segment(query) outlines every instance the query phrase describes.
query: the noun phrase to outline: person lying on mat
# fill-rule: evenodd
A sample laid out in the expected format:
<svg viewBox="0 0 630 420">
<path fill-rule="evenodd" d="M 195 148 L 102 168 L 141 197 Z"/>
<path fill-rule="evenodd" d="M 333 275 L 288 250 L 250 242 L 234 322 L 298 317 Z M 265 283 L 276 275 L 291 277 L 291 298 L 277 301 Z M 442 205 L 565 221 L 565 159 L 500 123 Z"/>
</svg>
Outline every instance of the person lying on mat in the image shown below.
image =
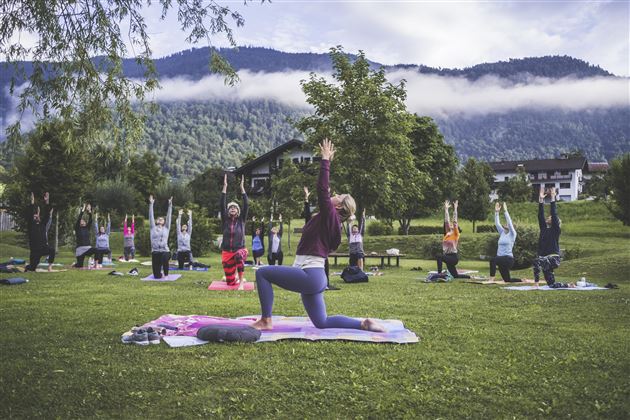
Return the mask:
<svg viewBox="0 0 630 420">
<path fill-rule="evenodd" d="M 533 263 L 534 281 L 538 286 L 540 274 L 542 272 L 549 288 L 571 288 L 575 287 L 575 283 L 561 283 L 555 281 L 554 269 L 560 266 L 560 256 L 559 239 L 561 232 L 561 221 L 558 216 L 556 204 L 556 191 L 554 186 L 549 189 L 550 203 L 550 215 L 545 219 L 544 204 L 544 200 L 547 194 L 544 185 L 540 184 L 539 199 L 538 218 L 540 231 L 537 256 Z"/>
<path fill-rule="evenodd" d="M 495 226 L 500 236 L 498 241 L 497 254 L 490 261 L 490 275 L 489 280 L 494 282 L 496 273 L 497 265 L 502 278 L 506 282 L 521 282 L 521 279 L 511 277 L 510 271 L 514 264 L 513 248 L 517 234 L 507 209 L 507 205 L 503 201 L 503 209 L 506 222 L 506 226 L 501 225 L 499 213 L 501 209 L 501 205 L 498 201 L 495 205 Z"/>
<path fill-rule="evenodd" d="M 306 311 L 314 326 L 318 328 L 337 328 L 360 329 L 379 332 L 384 331 L 382 326 L 370 319 L 359 320 L 343 316 L 327 316 L 323 293 L 326 287 L 327 281 L 324 269 L 325 260 L 329 253 L 337 249 L 341 242 L 341 224 L 355 212 L 355 200 L 348 194 L 329 196 L 329 178 L 330 164 L 335 152 L 334 145 L 326 138 L 320 145 L 321 155 L 320 169 L 317 187 L 317 195 L 319 203 L 319 213 L 313 216 L 303 228 L 302 236 L 298 245 L 293 266 L 264 266 L 255 273 L 262 315 L 252 326 L 258 329 L 265 330 L 272 329 L 272 313 L 274 297 L 272 283 L 285 289 L 300 293 Z"/>
</svg>

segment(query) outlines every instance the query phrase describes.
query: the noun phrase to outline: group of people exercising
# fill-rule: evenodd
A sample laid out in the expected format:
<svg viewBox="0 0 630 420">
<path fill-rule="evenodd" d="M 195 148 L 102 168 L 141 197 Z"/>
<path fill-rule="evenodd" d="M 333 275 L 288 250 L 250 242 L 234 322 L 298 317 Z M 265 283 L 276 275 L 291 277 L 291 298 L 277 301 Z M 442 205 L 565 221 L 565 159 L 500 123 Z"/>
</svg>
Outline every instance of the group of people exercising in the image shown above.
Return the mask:
<svg viewBox="0 0 630 420">
<path fill-rule="evenodd" d="M 328 317 L 323 293 L 328 285 L 327 258 L 341 243 L 342 225 L 353 218 L 356 208 L 355 200 L 348 194 L 335 194 L 331 196 L 329 187 L 330 163 L 336 153 L 333 144 L 326 138 L 320 145 L 321 160 L 316 190 L 319 212 L 311 215 L 308 189 L 305 187 L 305 223 L 292 266 L 282 266 L 282 217 L 279 228 L 274 227 L 270 216 L 268 244 L 268 265 L 261 266 L 260 258 L 264 255 L 264 218 L 253 227 L 252 248 L 255 264 L 259 266 L 256 272 L 256 281 L 262 316 L 253 326 L 258 329 L 271 329 L 274 298 L 273 285 L 300 293 L 307 314 L 317 328 L 345 328 L 383 331 L 383 326 L 368 318 L 359 319 L 338 315 Z M 226 203 L 228 181 L 225 175 L 221 199 L 222 238 L 221 257 L 226 282 L 232 286 L 243 282 L 244 266 L 248 253 L 245 243 L 245 229 L 249 207 L 242 177 L 240 185 L 243 203 L 242 209 L 237 202 Z M 549 287 L 570 287 L 569 284 L 555 282 L 553 271 L 560 265 L 559 249 L 560 223 L 557 213 L 555 188 L 550 188 L 551 216 L 544 218 L 544 202 L 547 192 L 541 186 L 538 215 L 540 230 L 538 256 L 534 262 L 534 281 L 538 283 L 541 271 Z M 103 255 L 110 252 L 109 241 L 111 222 L 108 214 L 106 225 L 99 226 L 95 213 L 96 247 L 90 247 L 89 226 L 92 221 L 91 206 L 87 204 L 82 207 L 75 226 L 77 245 L 75 252 L 77 260 L 75 267 L 82 267 L 86 256 L 94 254 L 97 265 L 102 263 Z M 172 210 L 172 196 L 168 201 L 167 216 L 155 219 L 153 210 L 154 198 L 149 196 L 149 217 L 153 276 L 158 278 L 169 273 L 170 252 L 168 242 Z M 54 249 L 48 245 L 48 236 L 53 210 L 49 208 L 49 194 L 45 193 L 43 217 L 31 194 L 32 219 L 29 224 L 29 241 L 31 254 L 28 268 L 35 270 L 42 256 L 48 255 L 49 269 L 54 261 Z M 518 281 L 509 275 L 514 262 L 512 250 L 517 235 L 504 202 L 503 207 L 506 226 L 501 225 L 499 215 L 501 207 L 497 202 L 495 209 L 495 222 L 499 235 L 497 254 L 490 262 L 490 276 L 495 277 L 497 266 L 505 282 Z M 453 222 L 449 216 L 450 202 L 446 201 L 444 205 L 445 216 L 442 246 L 443 254 L 437 260 L 439 273 L 444 263 L 453 278 L 468 277 L 457 272 L 460 231 L 458 224 L 458 201 L 453 202 Z M 182 209 L 177 218 L 178 261 L 181 268 L 186 261 L 191 262 L 190 236 L 192 232 L 192 212 L 188 211 L 188 224 L 181 225 Z M 362 237 L 365 225 L 365 212 L 359 223 L 346 228 L 353 263 L 360 266 L 363 258 Z M 124 257 L 132 259 L 134 255 L 135 216 L 132 216 L 131 228 L 127 227 L 127 216 L 124 223 Z M 89 213 L 87 222 L 83 217 L 85 212 Z"/>
</svg>

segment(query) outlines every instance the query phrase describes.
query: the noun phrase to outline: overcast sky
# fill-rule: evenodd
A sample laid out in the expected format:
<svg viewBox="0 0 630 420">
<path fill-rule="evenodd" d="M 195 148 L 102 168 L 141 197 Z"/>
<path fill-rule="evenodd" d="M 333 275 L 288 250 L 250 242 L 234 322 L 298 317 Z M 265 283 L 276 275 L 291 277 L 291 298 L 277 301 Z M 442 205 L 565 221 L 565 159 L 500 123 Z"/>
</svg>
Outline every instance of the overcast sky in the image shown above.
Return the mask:
<svg viewBox="0 0 630 420">
<path fill-rule="evenodd" d="M 435 67 L 461 67 L 513 58 L 549 55 L 568 55 L 586 60 L 618 75 L 630 76 L 630 4 L 627 0 L 607 1 L 392 1 L 275 0 L 271 3 L 250 2 L 245 7 L 242 0 L 233 1 L 217 0 L 241 13 L 245 19 L 245 26 L 234 31 L 238 45 L 263 46 L 289 52 L 327 52 L 331 46 L 343 45 L 347 52 L 365 51 L 369 59 L 386 64 L 408 63 L 429 65 Z M 192 47 L 184 41 L 185 35 L 179 30 L 175 15 L 171 13 L 164 22 L 160 22 L 158 6 L 146 10 L 155 58 Z M 227 47 L 227 42 L 215 37 L 215 45 Z"/>
</svg>

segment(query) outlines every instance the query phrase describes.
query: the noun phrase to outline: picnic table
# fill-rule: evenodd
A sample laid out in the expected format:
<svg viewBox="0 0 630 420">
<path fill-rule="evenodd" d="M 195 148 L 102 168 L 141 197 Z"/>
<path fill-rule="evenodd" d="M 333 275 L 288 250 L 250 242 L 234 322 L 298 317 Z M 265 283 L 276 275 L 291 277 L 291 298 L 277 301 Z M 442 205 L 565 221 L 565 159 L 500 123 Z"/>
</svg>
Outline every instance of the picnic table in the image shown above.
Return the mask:
<svg viewBox="0 0 630 420">
<path fill-rule="evenodd" d="M 405 257 L 405 254 L 391 255 L 384 253 L 365 253 L 364 256 L 364 260 L 368 258 L 373 258 L 380 259 L 380 267 L 384 267 L 385 263 L 385 259 L 387 259 L 387 265 L 390 266 L 392 265 L 392 259 L 396 259 L 396 267 L 399 267 L 399 262 L 401 257 Z M 349 258 L 349 253 L 342 253 L 334 252 L 329 254 L 329 258 L 330 257 L 334 258 L 334 265 L 337 265 L 338 258 Z"/>
</svg>

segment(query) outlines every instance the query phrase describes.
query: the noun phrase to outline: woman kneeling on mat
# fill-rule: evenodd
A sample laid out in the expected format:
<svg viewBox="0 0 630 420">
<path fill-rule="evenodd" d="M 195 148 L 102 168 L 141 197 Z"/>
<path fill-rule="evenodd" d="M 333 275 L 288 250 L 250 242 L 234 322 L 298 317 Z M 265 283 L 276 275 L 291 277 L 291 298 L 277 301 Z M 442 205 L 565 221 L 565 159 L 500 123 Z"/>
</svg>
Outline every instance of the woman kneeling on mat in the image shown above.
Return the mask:
<svg viewBox="0 0 630 420">
<path fill-rule="evenodd" d="M 150 234 L 152 257 L 152 266 L 153 276 L 156 280 L 162 277 L 162 270 L 165 276 L 169 276 L 169 269 L 170 251 L 168 245 L 168 241 L 172 212 L 172 196 L 168 201 L 168 209 L 166 219 L 159 217 L 155 221 L 153 205 L 155 200 L 151 194 L 149 200 L 149 212 Z"/>
<path fill-rule="evenodd" d="M 111 230 L 111 221 L 109 213 L 107 219 L 107 226 L 99 226 L 99 222 L 98 213 L 95 213 L 95 218 L 94 225 L 96 238 L 95 257 L 95 264 L 96 268 L 102 268 L 103 260 L 103 255 L 111 253 L 110 249 L 109 238 Z"/>
<path fill-rule="evenodd" d="M 325 139 L 320 146 L 322 158 L 317 186 L 317 190 L 320 212 L 312 217 L 304 227 L 296 253 L 295 261 L 292 267 L 282 266 L 268 266 L 260 268 L 256 273 L 256 279 L 262 314 L 260 319 L 252 326 L 261 330 L 272 330 L 272 313 L 274 297 L 272 283 L 288 290 L 300 293 L 307 314 L 316 328 L 339 328 L 360 329 L 379 332 L 383 331 L 382 326 L 370 319 L 359 320 L 343 316 L 327 316 L 323 294 L 327 283 L 324 267 L 324 262 L 330 252 L 337 249 L 341 241 L 341 223 L 349 218 L 355 211 L 355 200 L 348 194 L 329 196 L 329 180 L 330 162 L 335 152 L 333 145 L 329 140 Z"/>
<path fill-rule="evenodd" d="M 193 261 L 190 240 L 191 242 L 192 226 L 192 210 L 188 210 L 188 223 L 183 225 L 181 224 L 181 220 L 183 212 L 183 209 L 179 209 L 178 216 L 176 221 L 177 233 L 177 257 L 179 270 L 183 270 L 185 262 L 189 262 L 189 270 L 192 270 L 192 265 Z"/>
<path fill-rule="evenodd" d="M 458 255 L 458 243 L 460 236 L 460 232 L 458 224 L 458 202 L 457 200 L 453 202 L 453 223 L 451 226 L 449 215 L 450 202 L 447 200 L 444 204 L 445 215 L 444 226 L 444 233 L 442 245 L 443 251 L 443 256 L 437 256 L 437 270 L 439 275 L 442 271 L 443 263 L 445 263 L 448 271 L 453 278 L 463 278 L 467 279 L 471 276 L 460 274 L 458 272 L 456 266 L 459 260 Z"/>
<path fill-rule="evenodd" d="M 81 209 L 77 220 L 75 224 L 75 228 L 76 246 L 75 250 L 76 262 L 74 265 L 75 268 L 83 268 L 85 257 L 94 254 L 95 248 L 91 247 L 90 236 L 90 226 L 92 222 L 91 204 L 84 204 Z M 83 219 L 83 215 L 86 210 L 88 214 L 88 219 L 87 221 Z"/>
<path fill-rule="evenodd" d="M 261 258 L 265 253 L 264 236 L 264 216 L 261 220 L 259 225 L 257 227 L 256 222 L 257 222 L 256 217 L 252 217 L 252 251 L 255 265 L 258 266 L 262 265 Z"/>
<path fill-rule="evenodd" d="M 497 230 L 500 235 L 498 242 L 497 255 L 490 260 L 490 280 L 494 282 L 496 273 L 497 266 L 504 282 L 521 282 L 522 279 L 512 278 L 510 274 L 510 270 L 513 266 L 514 260 L 512 249 L 517 235 L 507 209 L 506 202 L 502 203 L 507 226 L 501 226 L 499 213 L 502 206 L 497 202 L 495 205 L 495 225 Z"/>
</svg>

